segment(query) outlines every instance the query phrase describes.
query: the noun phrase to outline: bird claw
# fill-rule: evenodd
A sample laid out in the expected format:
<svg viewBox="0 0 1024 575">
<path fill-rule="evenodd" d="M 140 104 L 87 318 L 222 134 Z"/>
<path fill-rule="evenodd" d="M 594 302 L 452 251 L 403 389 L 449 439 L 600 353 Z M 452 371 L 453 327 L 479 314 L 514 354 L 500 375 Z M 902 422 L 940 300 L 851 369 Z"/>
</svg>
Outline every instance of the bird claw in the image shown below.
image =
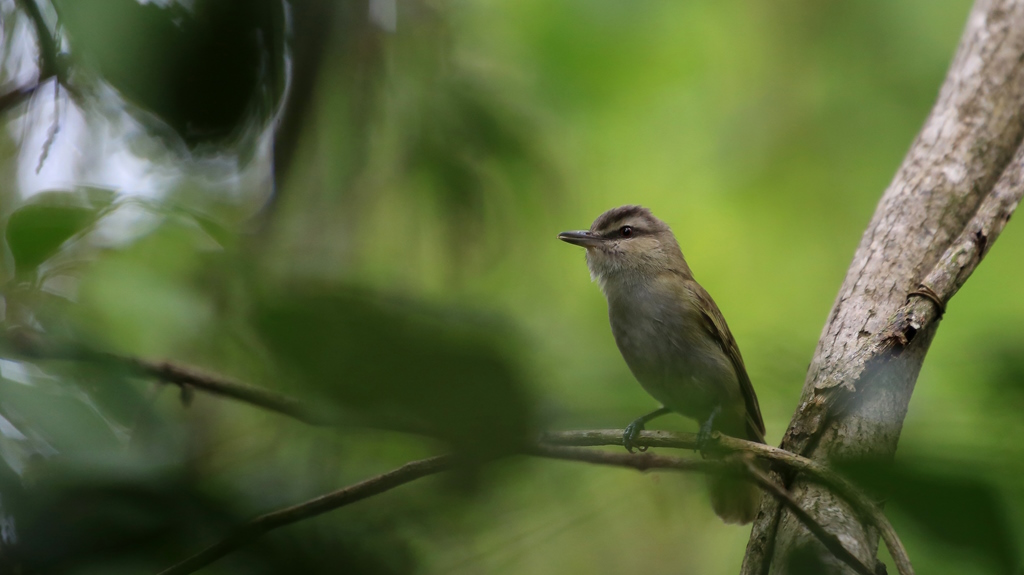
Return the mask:
<svg viewBox="0 0 1024 575">
<path fill-rule="evenodd" d="M 697 444 L 697 448 L 702 458 L 706 458 L 710 447 L 712 447 L 716 440 L 713 429 L 713 422 L 716 416 L 720 412 L 720 407 L 716 407 L 712 412 L 708 419 L 701 425 L 696 438 Z"/>
<path fill-rule="evenodd" d="M 713 433 L 709 426 L 703 424 L 698 432 L 696 441 L 697 443 L 697 450 L 700 454 L 702 458 L 706 458 L 707 455 L 712 442 L 712 435 Z"/>
<path fill-rule="evenodd" d="M 645 428 L 645 423 L 642 417 L 627 425 L 623 434 L 623 444 L 629 453 L 634 453 L 634 447 L 640 452 L 645 452 L 649 448 L 646 446 L 634 446 L 634 441 Z"/>
<path fill-rule="evenodd" d="M 623 435 L 623 445 L 632 454 L 634 447 L 640 452 L 646 452 L 649 446 L 634 446 L 634 441 L 645 428 L 646 423 L 652 419 L 669 413 L 669 409 L 663 406 L 654 411 L 636 419 L 629 424 L 625 429 Z"/>
</svg>

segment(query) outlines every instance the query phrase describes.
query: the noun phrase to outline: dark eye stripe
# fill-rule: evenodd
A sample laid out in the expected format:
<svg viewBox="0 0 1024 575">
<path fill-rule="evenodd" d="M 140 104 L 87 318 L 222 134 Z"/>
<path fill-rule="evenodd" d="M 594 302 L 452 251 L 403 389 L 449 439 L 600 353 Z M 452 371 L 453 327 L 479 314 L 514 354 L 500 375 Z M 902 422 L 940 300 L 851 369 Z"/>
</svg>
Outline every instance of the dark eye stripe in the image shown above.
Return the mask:
<svg viewBox="0 0 1024 575">
<path fill-rule="evenodd" d="M 606 230 L 599 233 L 600 236 L 610 238 L 635 237 L 641 233 L 645 233 L 644 230 L 631 224 L 627 224 L 623 225 L 604 229 Z M 630 231 L 624 234 L 622 230 L 629 229 Z"/>
</svg>

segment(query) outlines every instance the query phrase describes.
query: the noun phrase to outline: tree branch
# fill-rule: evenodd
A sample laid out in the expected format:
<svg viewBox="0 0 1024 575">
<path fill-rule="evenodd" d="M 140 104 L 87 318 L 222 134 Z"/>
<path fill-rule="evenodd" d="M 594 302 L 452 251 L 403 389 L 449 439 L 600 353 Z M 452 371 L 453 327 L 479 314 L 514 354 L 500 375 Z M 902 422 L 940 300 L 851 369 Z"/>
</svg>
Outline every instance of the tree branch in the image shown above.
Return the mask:
<svg viewBox="0 0 1024 575">
<path fill-rule="evenodd" d="M 959 290 L 980 263 L 1007 223 L 1024 195 L 1024 146 L 1020 146 L 994 186 L 992 192 L 984 198 L 974 216 L 960 235 L 947 250 L 915 291 L 911 293 L 906 304 L 898 311 L 888 330 L 883 331 L 884 338 L 874 353 L 875 357 L 884 357 L 897 348 L 905 348 L 919 331 L 942 317 L 947 303 Z M 924 297 L 924 301 L 911 299 L 915 295 Z"/>
<path fill-rule="evenodd" d="M 398 468 L 353 485 L 290 507 L 262 515 L 242 525 L 225 538 L 194 555 L 163 571 L 158 575 L 187 575 L 244 546 L 271 530 L 317 516 L 349 504 L 384 492 L 419 478 L 451 469 L 456 462 L 453 456 L 440 456 L 408 463 Z M 664 469 L 708 473 L 742 473 L 782 502 L 841 560 L 862 575 L 875 575 L 845 547 L 835 535 L 831 534 L 781 487 L 743 458 L 724 460 L 689 459 L 644 453 L 613 452 L 540 443 L 526 454 L 547 458 L 632 468 L 641 471 Z M 695 438 L 687 434 L 672 434 L 644 432 L 636 443 L 640 445 L 677 443 L 689 445 L 695 442 Z M 581 436 L 593 438 L 617 432 L 621 441 L 622 429 L 596 432 L 576 432 Z M 555 434 L 562 441 L 570 441 L 570 436 L 565 434 Z M 745 444 L 749 442 L 733 440 Z"/>
<path fill-rule="evenodd" d="M 0 95 L 0 114 L 4 113 L 10 109 L 31 97 L 39 88 L 41 84 L 38 82 L 34 82 L 19 87 Z"/>
<path fill-rule="evenodd" d="M 191 386 L 213 394 L 231 398 L 279 413 L 313 425 L 330 423 L 327 418 L 315 416 L 313 410 L 295 399 L 192 367 L 170 362 L 158 362 L 95 352 L 58 348 L 44 344 L 36 333 L 22 331 L 0 337 L 0 352 L 5 350 L 34 359 L 63 360 L 87 360 L 113 362 L 164 382 L 184 386 Z M 901 575 L 913 575 L 913 570 L 905 549 L 892 526 L 878 507 L 856 487 L 826 466 L 779 448 L 722 435 L 716 432 L 713 436 L 716 450 L 726 453 L 748 453 L 783 465 L 793 472 L 802 472 L 833 490 L 853 507 L 861 518 L 879 531 Z M 535 455 L 630 467 L 643 471 L 655 468 L 668 468 L 687 471 L 721 472 L 722 462 L 661 457 L 647 453 L 640 457 L 629 457 L 625 454 L 586 450 L 568 451 L 551 451 L 560 447 L 572 447 L 622 445 L 622 430 L 580 430 L 573 431 L 550 432 L 543 435 Z M 696 435 L 692 434 L 644 430 L 635 441 L 637 446 L 697 449 Z M 263 530 L 209 560 L 215 559 L 267 530 Z"/>
<path fill-rule="evenodd" d="M 35 29 L 39 51 L 39 72 L 37 78 L 33 83 L 20 86 L 0 95 L 0 115 L 29 98 L 49 79 L 55 78 L 67 87 L 61 72 L 58 60 L 58 53 L 56 40 L 51 33 L 39 7 L 35 0 L 17 0 L 19 4 L 32 22 Z"/>
<path fill-rule="evenodd" d="M 259 516 L 242 525 L 226 538 L 161 572 L 160 575 L 182 575 L 194 572 L 256 539 L 271 530 L 322 514 L 413 481 L 419 478 L 446 470 L 452 467 L 454 460 L 451 456 L 438 456 L 408 463 L 391 471 L 370 478 L 361 482 L 293 506 Z"/>
<path fill-rule="evenodd" d="M 783 439 L 782 448 L 820 461 L 843 458 L 885 459 L 893 457 L 915 383 L 944 307 L 985 255 L 1019 201 L 1024 164 L 1019 149 L 1024 128 L 1024 3 L 1011 0 L 977 0 L 936 104 L 882 199 L 865 233 L 827 321 L 807 375 L 799 407 Z M 742 569 L 743 575 L 763 575 L 781 567 L 787 553 L 811 539 L 811 535 L 783 511 L 778 501 L 766 497 L 753 527 Z M 806 506 L 828 510 L 822 520 L 831 530 L 850 537 L 861 560 L 869 564 L 877 550 L 877 536 L 836 496 L 787 472 L 772 474 Z"/>
<path fill-rule="evenodd" d="M 715 449 L 727 453 L 746 453 L 783 465 L 790 471 L 804 473 L 817 482 L 828 487 L 854 508 L 860 518 L 878 530 L 900 575 L 913 575 L 914 571 L 905 548 L 892 525 L 878 506 L 858 488 L 827 466 L 776 447 L 723 435 L 716 431 L 712 436 L 715 442 Z M 548 432 L 541 437 L 541 444 L 569 446 L 589 446 L 622 445 L 622 430 L 584 430 L 576 431 Z M 662 447 L 686 449 L 697 449 L 696 434 L 644 430 L 633 443 L 643 447 Z"/>
<path fill-rule="evenodd" d="M 0 358 L 63 361 L 86 361 L 113 365 L 145 377 L 169 384 L 177 385 L 183 389 L 194 388 L 216 395 L 233 399 L 290 417 L 311 425 L 327 425 L 333 422 L 325 413 L 295 399 L 261 387 L 240 382 L 228 377 L 176 362 L 150 360 L 95 351 L 81 347 L 53 344 L 45 340 L 43 334 L 23 329 L 18 329 L 0 335 Z"/>
<path fill-rule="evenodd" d="M 662 456 L 649 453 L 634 453 L 612 452 L 571 447 L 550 446 L 540 445 L 532 454 L 543 457 L 633 468 L 642 471 L 658 468 L 709 473 L 734 473 L 737 461 L 743 462 L 741 467 L 749 479 L 760 486 L 794 514 L 822 543 L 835 557 L 848 565 L 861 575 L 877 575 L 873 571 L 845 547 L 836 535 L 830 533 L 799 504 L 795 498 L 756 467 L 748 457 L 733 457 L 723 460 L 686 459 Z M 623 431 L 618 431 L 620 438 Z"/>
<path fill-rule="evenodd" d="M 51 32 L 39 7 L 35 0 L 17 0 L 27 14 L 35 27 L 39 49 L 39 73 L 38 84 L 45 80 L 58 74 L 58 56 L 57 43 Z"/>
<path fill-rule="evenodd" d="M 808 513 L 792 495 L 776 483 L 765 473 L 761 471 L 749 460 L 745 460 L 745 469 L 752 479 L 766 491 L 773 495 L 776 500 L 787 507 L 802 524 L 835 556 L 851 567 L 861 575 L 876 575 L 875 571 L 870 568 L 844 546 L 837 536 L 829 532 Z"/>
<path fill-rule="evenodd" d="M 146 376 L 151 377 L 159 381 L 184 387 L 189 386 L 217 395 L 230 398 L 288 416 L 311 425 L 325 425 L 330 423 L 329 418 L 316 412 L 313 408 L 293 398 L 260 387 L 239 382 L 229 378 L 172 362 L 147 360 L 108 355 L 106 359 L 118 362 Z"/>
</svg>

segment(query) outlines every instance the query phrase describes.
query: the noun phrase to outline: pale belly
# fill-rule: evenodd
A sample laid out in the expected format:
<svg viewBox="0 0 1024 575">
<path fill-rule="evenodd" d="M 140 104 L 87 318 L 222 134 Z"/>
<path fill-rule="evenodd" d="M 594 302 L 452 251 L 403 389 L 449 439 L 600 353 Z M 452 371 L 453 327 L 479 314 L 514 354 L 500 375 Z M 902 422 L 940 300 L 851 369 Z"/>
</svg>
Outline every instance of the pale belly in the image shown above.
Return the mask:
<svg viewBox="0 0 1024 575">
<path fill-rule="evenodd" d="M 739 385 L 735 371 L 729 359 L 714 340 L 701 330 L 700 318 L 686 316 L 687 310 L 670 310 L 609 305 L 609 312 L 612 331 L 620 351 L 635 377 L 649 394 L 671 410 L 703 422 L 716 406 L 730 406 L 739 400 Z M 666 312 L 673 314 L 677 321 L 667 322 L 663 316 Z M 690 330 L 679 326 L 691 326 Z"/>
</svg>

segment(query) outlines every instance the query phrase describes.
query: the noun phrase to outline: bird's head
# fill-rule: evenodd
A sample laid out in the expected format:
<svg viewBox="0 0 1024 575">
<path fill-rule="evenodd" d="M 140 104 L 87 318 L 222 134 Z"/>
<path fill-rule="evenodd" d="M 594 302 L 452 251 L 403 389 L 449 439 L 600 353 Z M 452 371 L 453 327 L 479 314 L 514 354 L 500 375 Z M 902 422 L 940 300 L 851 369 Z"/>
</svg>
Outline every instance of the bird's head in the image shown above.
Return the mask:
<svg viewBox="0 0 1024 575">
<path fill-rule="evenodd" d="M 608 282 L 633 280 L 674 270 L 686 274 L 690 273 L 676 240 L 669 226 L 653 215 L 649 209 L 636 205 L 628 205 L 611 209 L 598 217 L 588 230 L 562 232 L 557 237 L 563 241 L 586 248 L 586 257 L 592 278 L 603 286 Z"/>
</svg>

